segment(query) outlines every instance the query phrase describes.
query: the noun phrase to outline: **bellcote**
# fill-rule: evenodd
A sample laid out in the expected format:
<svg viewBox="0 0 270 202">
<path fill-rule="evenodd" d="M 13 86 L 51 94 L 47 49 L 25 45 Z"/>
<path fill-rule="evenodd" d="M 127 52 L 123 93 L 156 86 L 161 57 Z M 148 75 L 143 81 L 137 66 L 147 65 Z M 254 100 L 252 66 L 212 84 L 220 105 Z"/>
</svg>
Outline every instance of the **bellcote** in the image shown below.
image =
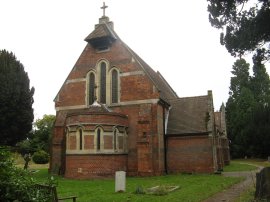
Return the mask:
<svg viewBox="0 0 270 202">
<path fill-rule="evenodd" d="M 104 5 L 100 8 L 103 9 L 103 15 L 100 19 L 99 17 L 99 24 L 96 24 L 95 27 L 94 31 L 89 34 L 85 39 L 85 41 L 86 41 L 92 45 L 95 49 L 101 50 L 108 49 L 111 45 L 117 38 L 117 37 L 113 30 L 114 26 L 112 21 L 109 20 L 109 16 L 108 18 L 105 14 L 105 10 L 108 6 L 105 5 L 105 3 L 102 4 Z"/>
</svg>

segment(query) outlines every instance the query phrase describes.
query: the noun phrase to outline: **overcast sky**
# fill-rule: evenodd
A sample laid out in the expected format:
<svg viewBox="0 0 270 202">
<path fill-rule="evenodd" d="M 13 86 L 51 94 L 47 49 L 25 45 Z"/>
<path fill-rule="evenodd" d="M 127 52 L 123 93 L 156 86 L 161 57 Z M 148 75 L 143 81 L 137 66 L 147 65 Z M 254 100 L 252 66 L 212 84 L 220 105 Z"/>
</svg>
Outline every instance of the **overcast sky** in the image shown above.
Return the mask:
<svg viewBox="0 0 270 202">
<path fill-rule="evenodd" d="M 219 31 L 212 27 L 208 21 L 207 0 L 189 0 L 185 1 L 175 0 L 107 0 L 108 9 L 106 9 L 106 14 L 114 24 L 115 30 L 121 39 L 155 70 L 160 72 L 180 97 L 206 95 L 208 89 L 213 91 L 215 110 L 218 110 L 222 102 L 226 103 L 229 89 L 232 65 L 235 60 L 219 42 Z M 53 100 L 83 50 L 86 45 L 84 38 L 93 31 L 94 26 L 102 15 L 102 0 L 0 0 L 0 49 L 12 51 L 25 67 L 31 82 L 31 86 L 35 86 L 34 105 L 35 118 L 41 118 L 45 114 L 55 114 Z"/>
</svg>

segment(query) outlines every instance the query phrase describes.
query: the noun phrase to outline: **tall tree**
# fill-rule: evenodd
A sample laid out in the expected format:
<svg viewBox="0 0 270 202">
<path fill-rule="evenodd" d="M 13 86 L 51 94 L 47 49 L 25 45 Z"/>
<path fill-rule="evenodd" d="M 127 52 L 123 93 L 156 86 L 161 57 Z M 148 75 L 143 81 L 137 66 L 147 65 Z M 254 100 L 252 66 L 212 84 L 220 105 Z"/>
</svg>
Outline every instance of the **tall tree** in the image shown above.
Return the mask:
<svg viewBox="0 0 270 202">
<path fill-rule="evenodd" d="M 263 58 L 263 56 L 260 50 L 258 50 L 256 54 L 253 57 L 253 76 L 251 79 L 251 87 L 254 93 L 254 95 L 258 104 L 267 105 L 269 105 L 270 103 L 270 81 L 269 76 L 266 70 L 265 66 L 262 62 Z"/>
<path fill-rule="evenodd" d="M 47 151 L 45 152 L 49 153 L 50 140 L 52 136 L 52 132 L 55 119 L 55 115 L 44 115 L 42 119 L 37 119 L 34 124 L 34 129 L 30 138 L 31 146 L 36 150 L 34 151 L 42 150 Z"/>
<path fill-rule="evenodd" d="M 249 64 L 243 59 L 239 59 L 234 63 L 231 73 L 235 76 L 231 77 L 230 93 L 229 91 L 229 94 L 233 97 L 231 98 L 237 99 L 235 98 L 239 97 L 241 90 L 245 87 L 246 89 L 249 85 L 250 80 L 249 71 Z"/>
<path fill-rule="evenodd" d="M 235 75 L 231 78 L 230 95 L 226 105 L 226 113 L 228 137 L 232 140 L 231 148 L 232 156 L 237 157 L 249 156 L 256 157 L 267 157 L 270 153 L 270 136 L 269 132 L 270 126 L 270 107 L 269 103 L 270 89 L 270 83 L 269 76 L 265 70 L 264 65 L 261 63 L 260 54 L 256 53 L 253 59 L 253 76 L 249 77 L 249 64 L 243 59 L 237 60 L 234 64 L 232 74 Z"/>
<path fill-rule="evenodd" d="M 0 115 L 0 144 L 13 146 L 18 142 L 26 138 L 28 133 L 32 130 L 33 114 L 33 107 L 32 109 L 34 89 L 29 87 L 29 81 L 28 74 L 24 70 L 24 66 L 16 58 L 14 54 L 9 52 L 5 50 L 0 50 Z"/>
<path fill-rule="evenodd" d="M 209 20 L 212 26 L 218 28 L 223 28 L 223 31 L 220 36 L 221 44 L 225 46 L 230 53 L 234 56 L 240 56 L 247 52 L 261 50 L 263 55 L 265 56 L 264 59 L 270 59 L 270 53 L 269 47 L 270 37 L 270 1 L 268 0 L 206 0 L 209 2 L 208 6 L 209 16 Z"/>
<path fill-rule="evenodd" d="M 229 94 L 229 98 L 226 104 L 226 113 L 228 137 L 232 141 L 231 150 L 233 156 L 242 156 L 246 155 L 245 149 L 246 149 L 250 141 L 250 139 L 245 131 L 245 127 L 249 121 L 255 102 L 253 94 L 250 87 L 249 64 L 243 59 L 237 59 L 233 66 L 230 89 Z"/>
</svg>

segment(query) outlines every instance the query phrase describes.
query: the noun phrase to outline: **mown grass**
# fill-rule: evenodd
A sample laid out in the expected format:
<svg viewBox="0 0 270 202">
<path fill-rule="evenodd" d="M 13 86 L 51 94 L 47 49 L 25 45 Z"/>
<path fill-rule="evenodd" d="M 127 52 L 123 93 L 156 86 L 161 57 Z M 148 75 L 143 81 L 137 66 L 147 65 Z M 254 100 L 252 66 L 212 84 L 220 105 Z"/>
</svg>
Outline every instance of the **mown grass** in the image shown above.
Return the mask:
<svg viewBox="0 0 270 202">
<path fill-rule="evenodd" d="M 58 183 L 57 189 L 60 196 L 67 196 L 74 195 L 78 196 L 78 202 L 124 202 L 128 201 L 132 202 L 149 201 L 164 201 L 177 202 L 185 201 L 194 202 L 201 201 L 208 198 L 212 195 L 223 190 L 240 181 L 241 181 L 241 178 L 236 178 L 224 177 L 220 175 L 209 175 L 195 174 L 191 175 L 185 174 L 181 174 L 177 175 L 169 175 L 154 177 L 127 177 L 126 188 L 126 192 L 122 193 L 114 193 L 115 183 L 114 179 L 92 180 L 76 180 L 66 179 L 58 176 L 54 176 Z M 144 189 L 156 186 L 159 185 L 169 185 L 180 186 L 180 188 L 166 195 L 162 196 L 143 194 L 134 194 L 135 191 L 138 186 L 142 186 Z M 40 169 L 39 172 L 33 174 L 33 178 L 42 183 L 49 177 L 47 169 Z"/>
<path fill-rule="evenodd" d="M 232 161 L 234 162 L 243 163 L 255 165 L 257 166 L 268 167 L 270 166 L 270 162 L 265 159 L 236 159 Z"/>
<path fill-rule="evenodd" d="M 240 171 L 238 172 L 245 171 L 249 171 L 256 170 L 257 168 L 256 166 L 245 163 L 247 162 L 236 161 L 232 161 L 231 160 L 230 165 L 224 167 L 224 172 L 235 172 Z"/>
</svg>

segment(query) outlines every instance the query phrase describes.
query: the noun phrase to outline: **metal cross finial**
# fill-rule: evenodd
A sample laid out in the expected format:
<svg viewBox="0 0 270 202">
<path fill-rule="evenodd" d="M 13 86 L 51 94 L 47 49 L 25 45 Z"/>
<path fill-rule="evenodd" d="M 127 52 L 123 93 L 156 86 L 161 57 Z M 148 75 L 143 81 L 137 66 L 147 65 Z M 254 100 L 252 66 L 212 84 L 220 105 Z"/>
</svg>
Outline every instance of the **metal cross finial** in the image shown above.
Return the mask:
<svg viewBox="0 0 270 202">
<path fill-rule="evenodd" d="M 103 18 L 105 15 L 105 9 L 109 7 L 105 5 L 105 2 L 103 2 L 103 6 L 100 8 L 103 9 Z"/>
</svg>

